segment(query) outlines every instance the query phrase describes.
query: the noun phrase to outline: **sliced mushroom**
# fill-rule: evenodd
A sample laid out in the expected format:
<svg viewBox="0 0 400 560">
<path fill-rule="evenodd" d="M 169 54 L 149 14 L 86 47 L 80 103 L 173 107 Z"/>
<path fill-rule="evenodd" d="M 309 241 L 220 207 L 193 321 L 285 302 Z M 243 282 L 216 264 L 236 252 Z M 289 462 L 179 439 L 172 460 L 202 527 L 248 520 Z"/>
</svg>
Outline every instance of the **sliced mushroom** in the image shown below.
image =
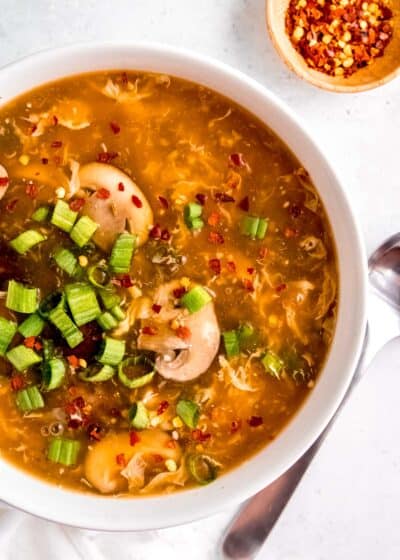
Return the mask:
<svg viewBox="0 0 400 560">
<path fill-rule="evenodd" d="M 106 251 L 111 251 L 116 235 L 127 230 L 138 236 L 138 242 L 139 246 L 147 241 L 150 228 L 153 222 L 153 212 L 144 194 L 128 175 L 116 167 L 98 162 L 85 165 L 79 170 L 79 180 L 81 189 L 93 191 L 88 198 L 83 211 L 100 225 L 93 238 L 97 245 Z M 106 189 L 111 195 L 107 198 L 102 198 L 98 196 L 99 189 Z M 135 197 L 136 204 L 131 198 Z"/>
<path fill-rule="evenodd" d="M 153 335 L 141 334 L 138 339 L 138 348 L 157 352 L 155 363 L 156 371 L 165 378 L 181 382 L 189 381 L 196 378 L 208 370 L 218 351 L 220 340 L 220 331 L 213 302 L 208 303 L 199 311 L 189 315 L 181 309 L 173 309 L 170 296 L 177 284 L 177 281 L 162 286 L 158 291 L 155 297 L 155 302 L 163 305 L 161 313 L 151 320 L 151 324 L 157 326 L 157 333 Z M 187 327 L 190 334 L 187 340 L 183 340 L 177 336 L 175 331 L 168 326 L 174 313 L 181 325 Z"/>
<path fill-rule="evenodd" d="M 5 194 L 7 190 L 9 185 L 8 178 L 8 174 L 6 169 L 1 165 L 0 166 L 0 200 L 2 199 Z"/>
<path fill-rule="evenodd" d="M 181 459 L 181 451 L 178 443 L 171 447 L 167 444 L 171 441 L 170 435 L 160 430 L 142 430 L 139 435 L 139 440 L 133 447 L 130 443 L 130 437 L 129 432 L 111 433 L 99 442 L 90 447 L 86 456 L 84 468 L 86 477 L 90 484 L 103 493 L 111 493 L 121 491 L 127 488 L 127 481 L 122 472 L 124 469 L 123 465 L 118 464 L 116 460 L 117 456 L 123 454 L 126 462 L 130 462 L 134 455 L 139 454 L 144 459 L 148 456 L 161 455 L 165 460 L 171 459 L 177 462 Z"/>
</svg>

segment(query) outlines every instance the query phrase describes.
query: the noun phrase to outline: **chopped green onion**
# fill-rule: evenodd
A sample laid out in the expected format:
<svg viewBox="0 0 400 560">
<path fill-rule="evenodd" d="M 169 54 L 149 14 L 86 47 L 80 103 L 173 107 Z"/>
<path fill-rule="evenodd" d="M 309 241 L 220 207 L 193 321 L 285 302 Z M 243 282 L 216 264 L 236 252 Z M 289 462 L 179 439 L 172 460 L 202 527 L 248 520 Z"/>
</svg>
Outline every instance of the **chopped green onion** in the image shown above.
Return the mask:
<svg viewBox="0 0 400 560">
<path fill-rule="evenodd" d="M 191 313 L 195 313 L 201 309 L 210 302 L 212 301 L 212 297 L 207 290 L 200 286 L 196 286 L 188 292 L 182 296 L 180 301 L 183 306 Z"/>
<path fill-rule="evenodd" d="M 53 341 L 48 339 L 42 339 L 43 351 L 44 360 L 47 361 L 51 360 L 54 357 L 55 353 L 55 346 Z"/>
<path fill-rule="evenodd" d="M 57 358 L 53 358 L 44 364 L 42 371 L 42 386 L 44 390 L 48 391 L 53 390 L 61 386 L 63 382 L 65 376 L 66 370 L 66 366 L 64 360 Z"/>
<path fill-rule="evenodd" d="M 58 200 L 54 209 L 53 214 L 51 219 L 51 223 L 63 231 L 69 233 L 72 229 L 78 216 L 78 212 L 73 211 L 70 207 L 66 202 L 62 200 Z"/>
<path fill-rule="evenodd" d="M 284 362 L 272 351 L 268 350 L 263 357 L 261 361 L 266 371 L 275 378 L 280 379 L 280 374 L 284 366 Z"/>
<path fill-rule="evenodd" d="M 196 428 L 199 420 L 200 414 L 200 410 L 198 405 L 194 402 L 189 400 L 184 400 L 182 399 L 177 402 L 176 411 L 178 415 L 185 424 L 187 426 L 192 429 Z"/>
<path fill-rule="evenodd" d="M 246 216 L 242 219 L 241 228 L 241 233 L 253 239 L 262 239 L 264 238 L 268 228 L 268 221 L 266 218 L 262 218 L 254 216 Z"/>
<path fill-rule="evenodd" d="M 132 405 L 129 411 L 128 416 L 130 422 L 130 426 L 138 430 L 142 430 L 148 428 L 149 424 L 149 417 L 148 412 L 143 402 L 139 401 Z"/>
<path fill-rule="evenodd" d="M 41 356 L 36 353 L 33 349 L 28 348 L 23 345 L 20 345 L 13 348 L 7 352 L 6 357 L 10 361 L 14 368 L 20 372 L 24 372 L 32 366 L 41 362 L 42 360 Z"/>
<path fill-rule="evenodd" d="M 120 322 L 124 320 L 126 316 L 125 312 L 122 309 L 118 304 L 111 309 L 112 316 L 113 315 L 118 322 Z"/>
<path fill-rule="evenodd" d="M 106 365 L 116 366 L 122 362 L 125 352 L 125 340 L 119 340 L 109 337 L 105 337 L 102 343 L 102 345 L 98 359 L 99 362 Z"/>
<path fill-rule="evenodd" d="M 6 319 L 0 316 L 0 356 L 4 356 L 6 352 L 8 347 L 12 341 L 13 338 L 17 331 L 17 324 L 14 322 Z"/>
<path fill-rule="evenodd" d="M 22 255 L 26 254 L 29 250 L 38 244 L 46 240 L 45 236 L 35 230 L 27 230 L 15 238 L 10 242 L 10 246 L 18 253 Z"/>
<path fill-rule="evenodd" d="M 105 365 L 95 364 L 83 372 L 78 375 L 83 380 L 89 382 L 103 382 L 108 380 L 112 378 L 116 371 L 113 367 L 109 365 Z"/>
<path fill-rule="evenodd" d="M 94 320 L 99 316 L 101 312 L 94 289 L 88 284 L 83 282 L 67 285 L 65 289 L 67 301 L 75 322 L 79 326 L 84 325 Z"/>
<path fill-rule="evenodd" d="M 229 358 L 238 355 L 240 352 L 239 340 L 238 335 L 236 331 L 232 330 L 233 331 L 226 331 L 222 333 L 224 343 L 225 351 L 228 357 Z"/>
<path fill-rule="evenodd" d="M 43 319 L 48 319 L 50 312 L 58 308 L 64 309 L 65 303 L 65 294 L 60 291 L 55 291 L 50 294 L 40 303 L 39 307 L 38 312 Z"/>
<path fill-rule="evenodd" d="M 204 222 L 201 218 L 202 213 L 203 209 L 201 205 L 196 203 L 188 203 L 184 208 L 184 219 L 186 226 L 190 229 L 195 230 L 200 229 L 204 226 Z"/>
<path fill-rule="evenodd" d="M 70 250 L 64 248 L 60 248 L 54 255 L 54 259 L 60 269 L 61 269 L 71 276 L 75 276 L 77 272 L 80 268 L 79 265 L 78 260 L 75 256 Z"/>
<path fill-rule="evenodd" d="M 10 279 L 8 286 L 6 305 L 7 308 L 13 311 L 25 314 L 30 314 L 36 312 L 38 305 L 38 292 L 36 288 L 31 288 Z"/>
<path fill-rule="evenodd" d="M 239 340 L 239 345 L 241 349 L 247 350 L 255 344 L 257 343 L 257 333 L 253 326 L 248 323 L 244 323 L 239 326 L 237 333 Z"/>
<path fill-rule="evenodd" d="M 191 221 L 190 228 L 190 229 L 195 230 L 200 230 L 204 227 L 205 223 L 204 223 L 203 219 L 199 218 L 195 218 Z"/>
<path fill-rule="evenodd" d="M 137 236 L 126 232 L 119 235 L 113 246 L 109 263 L 113 271 L 118 274 L 129 273 L 131 267 L 131 263 L 134 251 L 136 247 Z"/>
<path fill-rule="evenodd" d="M 35 221 L 40 223 L 45 221 L 47 218 L 50 212 L 50 207 L 46 206 L 42 206 L 44 207 L 40 207 L 32 214 L 31 219 Z"/>
<path fill-rule="evenodd" d="M 60 331 L 63 337 L 67 342 L 70 348 L 74 348 L 80 344 L 84 339 L 84 337 L 82 333 L 76 325 L 62 307 L 57 307 L 51 311 L 48 316 L 49 321 Z"/>
<path fill-rule="evenodd" d="M 120 296 L 118 295 L 114 289 L 108 288 L 106 289 L 102 289 L 98 291 L 101 300 L 103 305 L 106 310 L 110 310 L 115 307 L 115 306 L 120 304 L 121 300 Z"/>
<path fill-rule="evenodd" d="M 74 226 L 70 234 L 71 239 L 80 247 L 82 247 L 86 245 L 99 227 L 99 225 L 87 216 L 82 216 Z"/>
<path fill-rule="evenodd" d="M 76 464 L 80 448 L 80 442 L 76 440 L 73 440 L 65 438 L 54 438 L 51 442 L 48 449 L 47 455 L 48 459 L 55 463 L 59 463 L 65 466 L 71 466 Z"/>
<path fill-rule="evenodd" d="M 35 337 L 40 335 L 45 325 L 45 322 L 40 315 L 36 312 L 28 317 L 23 323 L 19 326 L 18 331 L 24 338 Z"/>
<path fill-rule="evenodd" d="M 100 327 L 105 331 L 106 331 L 110 330 L 114 328 L 118 325 L 118 321 L 117 320 L 111 312 L 105 311 L 97 318 L 97 321 Z"/>
<path fill-rule="evenodd" d="M 143 355 L 137 355 L 137 356 L 128 358 L 118 365 L 118 376 L 121 383 L 125 386 L 131 389 L 135 389 L 143 386 L 152 381 L 155 374 L 154 365 L 148 358 Z M 136 370 L 140 366 L 150 370 L 143 374 L 138 376 Z M 135 373 L 136 377 L 132 377 Z"/>
<path fill-rule="evenodd" d="M 102 263 L 98 263 L 90 267 L 89 266 L 87 273 L 89 282 L 97 288 L 103 289 L 108 286 L 111 280 L 110 274 L 106 265 Z"/>
<path fill-rule="evenodd" d="M 29 412 L 44 407 L 44 401 L 42 396 L 37 386 L 33 385 L 17 392 L 16 397 L 16 403 L 18 408 L 23 412 Z"/>
<path fill-rule="evenodd" d="M 216 479 L 218 472 L 219 465 L 215 460 L 208 456 L 203 454 L 192 454 L 187 457 L 186 461 L 187 467 L 191 475 L 195 481 L 202 485 L 208 484 Z"/>
</svg>

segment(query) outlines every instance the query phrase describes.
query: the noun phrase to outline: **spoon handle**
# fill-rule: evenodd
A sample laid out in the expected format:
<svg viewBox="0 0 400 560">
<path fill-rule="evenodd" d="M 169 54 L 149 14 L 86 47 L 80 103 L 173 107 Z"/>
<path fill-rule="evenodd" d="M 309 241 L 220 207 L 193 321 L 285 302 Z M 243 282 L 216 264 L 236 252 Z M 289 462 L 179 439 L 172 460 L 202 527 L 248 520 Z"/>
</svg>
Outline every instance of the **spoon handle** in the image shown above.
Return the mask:
<svg viewBox="0 0 400 560">
<path fill-rule="evenodd" d="M 367 327 L 362 353 L 352 380 L 344 397 L 338 409 L 323 432 L 310 448 L 282 475 L 272 483 L 249 500 L 242 508 L 229 527 L 222 539 L 221 548 L 221 558 L 228 560 L 249 560 L 253 559 L 269 535 L 316 453 L 323 442 L 343 406 L 350 396 L 365 370 L 364 366 L 369 336 Z"/>
</svg>

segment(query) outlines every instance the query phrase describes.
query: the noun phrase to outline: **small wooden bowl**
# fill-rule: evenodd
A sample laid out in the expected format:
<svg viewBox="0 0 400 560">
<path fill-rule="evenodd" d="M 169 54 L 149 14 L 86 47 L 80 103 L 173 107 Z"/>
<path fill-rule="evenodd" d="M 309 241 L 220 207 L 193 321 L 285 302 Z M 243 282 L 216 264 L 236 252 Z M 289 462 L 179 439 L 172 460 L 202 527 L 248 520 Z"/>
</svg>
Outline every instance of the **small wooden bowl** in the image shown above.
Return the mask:
<svg viewBox="0 0 400 560">
<path fill-rule="evenodd" d="M 388 82 L 400 74 L 400 0 L 388 0 L 388 6 L 392 9 L 394 16 L 392 22 L 394 31 L 392 39 L 386 49 L 383 57 L 377 58 L 368 66 L 359 70 L 348 78 L 330 76 L 309 67 L 304 59 L 293 46 L 285 28 L 285 16 L 290 0 L 266 0 L 266 12 L 267 26 L 273 43 L 276 49 L 289 68 L 295 72 L 298 76 L 316 86 L 333 92 L 354 93 L 360 92 L 375 88 Z"/>
</svg>

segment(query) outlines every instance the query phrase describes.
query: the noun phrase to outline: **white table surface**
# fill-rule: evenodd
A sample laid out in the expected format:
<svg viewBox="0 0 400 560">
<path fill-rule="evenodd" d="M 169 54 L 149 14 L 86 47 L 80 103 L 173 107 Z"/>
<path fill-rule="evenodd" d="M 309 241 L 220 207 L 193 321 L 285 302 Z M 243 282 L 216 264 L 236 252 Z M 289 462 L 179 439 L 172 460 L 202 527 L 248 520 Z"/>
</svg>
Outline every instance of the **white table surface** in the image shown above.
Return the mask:
<svg viewBox="0 0 400 560">
<path fill-rule="evenodd" d="M 275 92 L 301 116 L 339 172 L 362 227 L 367 249 L 369 253 L 382 239 L 400 229 L 400 79 L 378 90 L 358 95 L 335 95 L 320 91 L 300 81 L 287 70 L 274 51 L 264 27 L 264 0 L 0 0 L 0 66 L 39 49 L 85 40 L 108 40 L 155 41 L 184 47 L 213 56 L 245 72 Z M 394 343 L 381 354 L 337 423 L 323 448 L 309 470 L 258 558 L 271 560 L 392 560 L 400 558 L 400 406 L 400 344 Z M 183 527 L 137 534 L 115 535 L 94 535 L 52 525 L 19 513 L 5 514 L 8 524 L 18 524 L 19 529 L 5 533 L 0 520 L 0 553 L 2 560 L 73 560 L 81 558 L 88 560 L 154 560 L 210 560 L 216 558 L 216 543 L 234 510 Z M 61 554 L 57 544 L 62 534 L 66 543 Z"/>
</svg>

